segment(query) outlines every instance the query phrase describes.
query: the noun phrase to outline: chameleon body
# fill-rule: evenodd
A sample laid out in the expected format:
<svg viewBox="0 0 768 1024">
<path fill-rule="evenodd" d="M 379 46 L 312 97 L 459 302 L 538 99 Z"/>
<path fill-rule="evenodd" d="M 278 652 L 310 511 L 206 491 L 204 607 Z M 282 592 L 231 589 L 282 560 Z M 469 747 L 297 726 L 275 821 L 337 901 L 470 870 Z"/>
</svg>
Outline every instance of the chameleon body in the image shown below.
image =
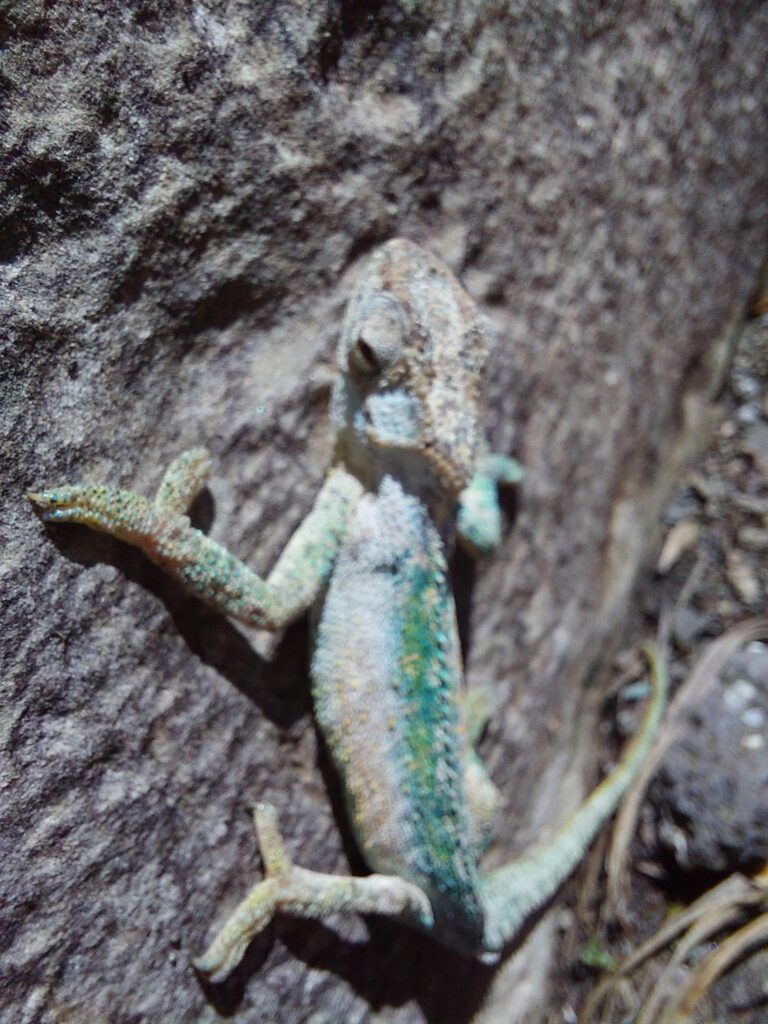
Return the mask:
<svg viewBox="0 0 768 1024">
<path fill-rule="evenodd" d="M 373 874 L 363 877 L 325 875 L 293 865 L 284 848 L 273 807 L 261 804 L 254 813 L 266 871 L 195 964 L 215 981 L 226 976 L 240 960 L 250 940 L 278 913 L 317 918 L 338 912 L 387 914 L 428 932 L 451 947 L 493 961 L 529 916 L 549 898 L 576 865 L 642 763 L 663 710 L 666 682 L 659 660 L 653 656 L 654 693 L 639 731 L 619 764 L 556 835 L 515 862 L 487 874 L 478 867 L 498 795 L 470 746 L 480 727 L 461 693 L 462 665 L 447 559 L 457 536 L 476 552 L 489 552 L 499 543 L 501 526 L 497 487 L 522 478 L 515 461 L 486 451 L 480 428 L 481 388 L 487 348 L 486 329 L 479 311 L 447 267 L 415 244 L 396 238 L 373 254 L 351 297 L 339 340 L 332 415 L 338 431 L 334 463 L 314 506 L 265 580 L 191 525 L 185 511 L 206 480 L 210 460 L 202 448 L 184 453 L 169 467 L 154 501 L 110 486 L 66 486 L 31 496 L 49 522 L 80 522 L 134 544 L 196 594 L 227 615 L 261 627 L 279 629 L 314 605 L 316 636 L 311 673 L 316 718 L 340 776 L 355 837 Z"/>
</svg>

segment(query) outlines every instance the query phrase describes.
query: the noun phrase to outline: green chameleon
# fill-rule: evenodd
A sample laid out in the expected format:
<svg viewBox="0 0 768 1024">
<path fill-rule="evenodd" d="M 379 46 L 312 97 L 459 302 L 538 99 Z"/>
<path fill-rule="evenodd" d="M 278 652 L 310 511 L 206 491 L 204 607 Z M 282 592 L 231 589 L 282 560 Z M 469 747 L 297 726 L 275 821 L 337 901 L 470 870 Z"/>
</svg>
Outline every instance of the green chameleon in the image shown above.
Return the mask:
<svg viewBox="0 0 768 1024">
<path fill-rule="evenodd" d="M 221 612 L 252 625 L 277 631 L 315 605 L 317 626 L 311 672 L 315 715 L 340 777 L 355 838 L 373 874 L 361 877 L 320 874 L 294 865 L 285 851 L 273 807 L 260 804 L 254 814 L 266 875 L 250 891 L 194 966 L 215 981 L 224 978 L 240 961 L 250 940 L 278 913 L 318 919 L 339 912 L 387 915 L 426 931 L 449 946 L 493 962 L 534 911 L 544 904 L 573 870 L 643 762 L 664 708 L 667 678 L 657 655 L 650 651 L 654 690 L 641 727 L 618 766 L 554 836 L 504 867 L 485 873 L 477 863 L 487 843 L 498 794 L 471 747 L 480 727 L 460 694 L 463 670 L 447 561 L 456 536 L 476 553 L 496 548 L 502 531 L 497 486 L 519 482 L 522 474 L 514 460 L 486 451 L 479 420 L 487 341 L 483 319 L 472 300 L 441 261 L 414 244 L 397 238 L 375 251 L 350 299 L 338 346 L 338 375 L 332 399 L 332 417 L 338 431 L 333 465 L 314 505 L 266 579 L 260 578 L 227 550 L 191 526 L 185 511 L 204 485 L 211 460 L 202 448 L 183 453 L 169 468 L 153 501 L 111 486 L 65 486 L 30 496 L 46 521 L 82 523 L 138 546 L 170 575 Z"/>
</svg>

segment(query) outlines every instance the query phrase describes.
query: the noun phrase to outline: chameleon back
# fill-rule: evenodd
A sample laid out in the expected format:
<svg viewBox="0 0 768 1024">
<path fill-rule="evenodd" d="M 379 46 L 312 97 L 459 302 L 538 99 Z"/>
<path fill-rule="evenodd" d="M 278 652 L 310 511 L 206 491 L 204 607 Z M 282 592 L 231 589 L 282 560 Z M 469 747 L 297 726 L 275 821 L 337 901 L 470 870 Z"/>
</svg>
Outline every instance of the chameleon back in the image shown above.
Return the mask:
<svg viewBox="0 0 768 1024">
<path fill-rule="evenodd" d="M 474 855 L 471 845 L 463 772 L 466 747 L 459 728 L 456 692 L 461 676 L 460 654 L 453 603 L 441 538 L 423 504 L 391 477 L 384 477 L 377 493 L 366 493 L 355 510 L 320 617 L 312 669 L 316 715 L 343 782 L 351 823 L 365 860 L 375 871 L 398 875 L 420 886 L 428 894 L 445 936 L 461 947 L 477 948 L 483 928 Z"/>
</svg>

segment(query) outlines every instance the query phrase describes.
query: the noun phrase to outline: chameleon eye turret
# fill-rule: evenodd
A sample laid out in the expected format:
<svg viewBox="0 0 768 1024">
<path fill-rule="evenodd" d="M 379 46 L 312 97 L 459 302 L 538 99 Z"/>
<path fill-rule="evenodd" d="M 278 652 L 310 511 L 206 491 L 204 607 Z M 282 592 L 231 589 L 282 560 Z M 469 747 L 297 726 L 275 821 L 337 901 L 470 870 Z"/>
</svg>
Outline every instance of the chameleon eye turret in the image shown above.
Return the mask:
<svg viewBox="0 0 768 1024">
<path fill-rule="evenodd" d="M 363 304 L 347 329 L 347 362 L 350 370 L 364 376 L 376 376 L 392 368 L 402 358 L 405 333 L 404 315 L 401 306 L 391 295 L 380 295 Z"/>
</svg>

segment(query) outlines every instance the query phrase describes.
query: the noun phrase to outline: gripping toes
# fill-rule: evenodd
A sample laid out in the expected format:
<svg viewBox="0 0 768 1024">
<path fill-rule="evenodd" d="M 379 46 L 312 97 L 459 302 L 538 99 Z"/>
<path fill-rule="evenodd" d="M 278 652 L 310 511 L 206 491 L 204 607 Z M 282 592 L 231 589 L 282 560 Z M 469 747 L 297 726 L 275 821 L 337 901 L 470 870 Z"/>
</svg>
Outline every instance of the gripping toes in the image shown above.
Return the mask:
<svg viewBox="0 0 768 1024">
<path fill-rule="evenodd" d="M 176 514 L 184 514 L 205 485 L 211 466 L 211 456 L 205 448 L 200 447 L 186 450 L 171 463 L 163 478 L 155 498 L 155 507 L 160 511 Z"/>
<path fill-rule="evenodd" d="M 184 452 L 173 461 L 164 476 L 153 503 L 134 492 L 107 485 L 64 485 L 44 492 L 29 492 L 27 496 L 40 509 L 43 520 L 58 523 L 78 523 L 140 545 L 143 538 L 150 538 L 156 533 L 161 523 L 174 519 L 184 514 L 205 485 L 211 465 L 210 455 L 205 448 L 194 448 Z"/>
<path fill-rule="evenodd" d="M 330 875 L 303 869 L 292 862 L 283 844 L 274 807 L 261 803 L 255 810 L 254 817 L 265 870 L 265 879 L 257 884 L 234 911 L 205 953 L 193 961 L 195 967 L 215 982 L 223 980 L 241 960 L 251 940 L 268 925 L 276 912 L 303 918 L 321 919 L 335 913 L 369 913 L 404 919 L 427 930 L 433 926 L 432 908 L 426 895 L 421 889 L 397 876 L 375 874 L 363 877 Z"/>
<path fill-rule="evenodd" d="M 254 811 L 254 819 L 264 864 L 266 878 L 255 886 L 235 910 L 204 954 L 193 960 L 194 967 L 215 982 L 223 980 L 241 960 L 250 942 L 270 923 L 279 902 L 281 882 L 287 883 L 293 866 L 285 850 L 278 826 L 276 811 L 270 804 L 258 804 Z"/>
<path fill-rule="evenodd" d="M 151 504 L 144 498 L 132 492 L 105 485 L 65 485 L 45 492 L 29 492 L 28 497 L 40 510 L 44 521 L 55 523 L 78 523 L 133 543 L 153 533 L 157 528 L 157 516 Z"/>
</svg>

